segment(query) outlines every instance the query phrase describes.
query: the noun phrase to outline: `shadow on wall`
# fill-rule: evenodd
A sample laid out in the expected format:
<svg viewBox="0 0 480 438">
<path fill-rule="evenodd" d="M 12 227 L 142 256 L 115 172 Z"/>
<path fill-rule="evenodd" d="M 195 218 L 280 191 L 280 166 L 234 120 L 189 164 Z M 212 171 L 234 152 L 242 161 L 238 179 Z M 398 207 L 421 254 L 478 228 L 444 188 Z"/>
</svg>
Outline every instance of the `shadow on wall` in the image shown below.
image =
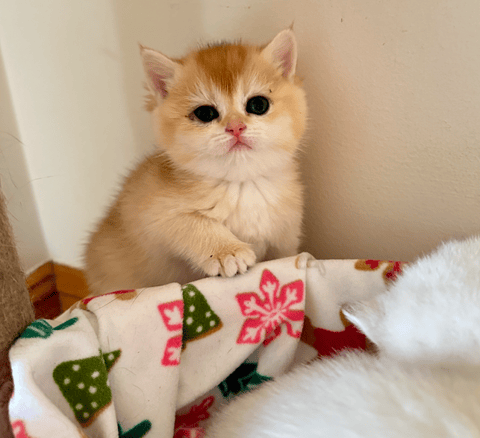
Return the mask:
<svg viewBox="0 0 480 438">
<path fill-rule="evenodd" d="M 35 204 L 31 178 L 28 171 L 24 151 L 25 146 L 20 139 L 9 89 L 2 58 L 0 53 L 0 108 L 0 185 L 5 197 L 6 206 L 12 226 L 23 270 L 27 270 L 48 260 L 49 256 L 41 224 Z"/>
</svg>

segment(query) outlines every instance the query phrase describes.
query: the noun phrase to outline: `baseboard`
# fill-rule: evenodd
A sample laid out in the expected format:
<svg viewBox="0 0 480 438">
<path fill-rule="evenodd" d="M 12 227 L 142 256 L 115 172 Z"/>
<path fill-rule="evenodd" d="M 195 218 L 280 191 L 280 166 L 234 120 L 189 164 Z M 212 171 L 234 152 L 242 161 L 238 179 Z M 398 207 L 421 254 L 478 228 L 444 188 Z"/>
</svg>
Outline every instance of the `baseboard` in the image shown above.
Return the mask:
<svg viewBox="0 0 480 438">
<path fill-rule="evenodd" d="M 79 300 L 84 298 L 90 293 L 83 273 L 81 270 L 50 261 L 45 263 L 28 275 L 26 282 L 35 311 L 36 318 L 44 318 L 51 319 L 57 316 Z"/>
</svg>

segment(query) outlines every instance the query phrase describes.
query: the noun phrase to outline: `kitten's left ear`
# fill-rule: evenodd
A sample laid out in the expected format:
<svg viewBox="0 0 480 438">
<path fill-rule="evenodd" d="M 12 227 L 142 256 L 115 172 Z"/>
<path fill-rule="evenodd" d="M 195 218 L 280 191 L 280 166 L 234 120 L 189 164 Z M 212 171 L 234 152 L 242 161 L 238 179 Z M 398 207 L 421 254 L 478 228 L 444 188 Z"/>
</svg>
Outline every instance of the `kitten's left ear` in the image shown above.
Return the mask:
<svg viewBox="0 0 480 438">
<path fill-rule="evenodd" d="M 296 68 L 297 58 L 297 46 L 295 36 L 291 28 L 282 31 L 263 49 L 262 54 L 271 62 L 278 66 L 285 78 L 290 79 L 294 76 Z"/>
</svg>

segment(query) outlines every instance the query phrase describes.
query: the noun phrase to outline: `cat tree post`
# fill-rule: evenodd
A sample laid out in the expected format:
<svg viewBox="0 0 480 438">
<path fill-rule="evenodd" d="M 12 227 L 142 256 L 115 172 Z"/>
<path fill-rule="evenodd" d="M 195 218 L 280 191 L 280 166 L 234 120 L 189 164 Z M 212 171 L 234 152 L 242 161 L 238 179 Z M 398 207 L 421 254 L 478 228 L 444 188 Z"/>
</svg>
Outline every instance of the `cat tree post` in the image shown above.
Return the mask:
<svg viewBox="0 0 480 438">
<path fill-rule="evenodd" d="M 8 218 L 3 192 L 0 189 L 0 438 L 13 438 L 8 412 L 8 405 L 13 389 L 13 385 L 8 354 L 9 348 L 15 339 L 34 318 L 34 312 L 25 283 L 25 277 L 20 265 L 11 227 Z"/>
</svg>

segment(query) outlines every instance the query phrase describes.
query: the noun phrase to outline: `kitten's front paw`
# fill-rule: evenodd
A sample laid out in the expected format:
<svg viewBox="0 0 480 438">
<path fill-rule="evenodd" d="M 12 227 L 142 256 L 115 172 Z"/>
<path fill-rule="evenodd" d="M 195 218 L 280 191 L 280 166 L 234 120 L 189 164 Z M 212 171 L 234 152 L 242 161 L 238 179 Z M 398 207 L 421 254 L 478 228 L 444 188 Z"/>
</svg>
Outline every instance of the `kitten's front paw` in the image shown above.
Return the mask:
<svg viewBox="0 0 480 438">
<path fill-rule="evenodd" d="M 226 246 L 210 256 L 208 260 L 204 262 L 201 267 L 208 276 L 216 276 L 220 274 L 223 277 L 231 277 L 238 273 L 242 274 L 246 272 L 248 268 L 254 265 L 256 261 L 256 257 L 255 253 L 248 244 L 242 243 Z"/>
</svg>

